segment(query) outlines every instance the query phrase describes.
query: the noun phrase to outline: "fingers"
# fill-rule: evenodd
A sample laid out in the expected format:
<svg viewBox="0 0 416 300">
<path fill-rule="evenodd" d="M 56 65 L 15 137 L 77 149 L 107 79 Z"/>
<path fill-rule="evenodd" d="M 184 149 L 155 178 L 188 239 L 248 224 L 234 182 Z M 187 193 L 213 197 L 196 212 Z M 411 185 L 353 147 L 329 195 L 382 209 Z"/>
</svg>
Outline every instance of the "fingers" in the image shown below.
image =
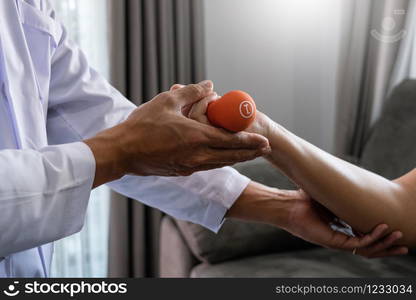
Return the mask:
<svg viewBox="0 0 416 300">
<path fill-rule="evenodd" d="M 387 237 L 380 241 L 373 244 L 374 245 L 369 246 L 365 249 L 367 254 L 370 255 L 375 253 L 380 252 L 393 246 L 394 243 L 402 237 L 402 233 L 398 231 L 397 231 L 388 235 Z"/>
<path fill-rule="evenodd" d="M 331 240 L 328 244 L 329 247 L 342 250 L 351 251 L 355 248 L 359 249 L 367 246 L 382 238 L 387 230 L 388 226 L 384 224 L 378 226 L 369 234 L 359 237 L 352 237 L 340 232 L 333 231 Z"/>
<path fill-rule="evenodd" d="M 182 107 L 187 105 L 192 104 L 202 99 L 210 94 L 213 90 L 213 85 L 212 81 L 206 80 L 196 84 L 187 85 L 187 86 L 179 88 L 178 85 L 172 92 L 175 101 L 175 105 Z"/>
<path fill-rule="evenodd" d="M 193 104 L 188 114 L 188 118 L 190 118 L 201 123 L 205 124 L 210 125 L 210 123 L 207 117 L 206 113 L 209 103 L 214 101 L 218 99 L 218 95 L 214 92 L 200 101 L 196 103 Z"/>
<path fill-rule="evenodd" d="M 386 256 L 401 255 L 407 254 L 409 248 L 401 246 L 393 246 L 403 235 L 400 231 L 396 231 L 386 236 L 383 240 L 379 241 L 368 247 L 357 250 L 357 254 L 370 258 L 382 257 Z"/>
<path fill-rule="evenodd" d="M 359 237 L 349 237 L 344 234 L 337 232 L 333 233 L 332 241 L 330 247 L 342 250 L 351 251 L 357 248 L 356 254 L 362 256 L 369 258 L 376 258 L 400 255 L 404 255 L 408 253 L 408 248 L 403 246 L 394 246 L 395 243 L 403 237 L 402 232 L 396 231 L 386 236 L 385 235 L 388 229 L 388 225 L 384 224 L 380 224 L 373 229 L 371 233 L 363 235 Z"/>
<path fill-rule="evenodd" d="M 193 104 L 188 104 L 190 105 L 187 105 L 181 108 L 182 115 L 186 117 L 188 117 L 189 113 L 192 108 Z"/>
<path fill-rule="evenodd" d="M 207 164 L 222 164 L 222 166 L 228 165 L 232 165 L 236 163 L 252 160 L 258 157 L 263 155 L 263 151 L 259 149 L 247 150 L 218 150 L 212 149 L 207 152 L 205 162 Z"/>
<path fill-rule="evenodd" d="M 220 150 L 208 149 L 198 156 L 198 157 L 190 159 L 190 161 L 186 163 L 185 168 L 182 170 L 178 171 L 178 175 L 183 176 L 189 176 L 195 172 L 208 170 L 220 168 L 233 165 L 237 163 L 252 160 L 262 155 L 262 151 L 258 150 Z"/>
<path fill-rule="evenodd" d="M 260 135 L 244 132 L 234 133 L 234 134 L 226 132 L 225 130 L 220 129 L 206 126 L 205 134 L 206 136 L 206 145 L 212 148 L 221 149 L 264 149 L 265 155 L 271 152 L 269 141 L 264 137 Z"/>
<path fill-rule="evenodd" d="M 350 249 L 357 248 L 361 248 L 366 247 L 372 244 L 382 238 L 383 238 L 388 229 L 388 225 L 384 224 L 380 224 L 373 229 L 371 233 L 363 235 L 364 236 L 354 238 L 350 238 L 345 244 L 346 247 Z"/>
<path fill-rule="evenodd" d="M 220 168 L 233 165 L 237 163 L 243 162 L 247 161 L 252 160 L 262 155 L 262 152 L 258 150 L 211 150 L 203 154 L 203 156 L 193 161 L 192 166 L 185 170 L 179 172 L 179 176 L 188 176 L 194 172 L 203 171 Z"/>
<path fill-rule="evenodd" d="M 201 100 L 193 104 L 188 104 L 182 107 L 182 114 L 187 117 L 195 120 L 201 123 L 207 124 L 210 125 L 210 124 L 207 117 L 206 116 L 206 112 L 208 104 L 218 98 L 218 96 L 213 90 L 210 94 Z M 171 93 L 172 92 L 183 88 L 187 86 L 180 84 L 174 84 L 170 89 Z"/>
</svg>

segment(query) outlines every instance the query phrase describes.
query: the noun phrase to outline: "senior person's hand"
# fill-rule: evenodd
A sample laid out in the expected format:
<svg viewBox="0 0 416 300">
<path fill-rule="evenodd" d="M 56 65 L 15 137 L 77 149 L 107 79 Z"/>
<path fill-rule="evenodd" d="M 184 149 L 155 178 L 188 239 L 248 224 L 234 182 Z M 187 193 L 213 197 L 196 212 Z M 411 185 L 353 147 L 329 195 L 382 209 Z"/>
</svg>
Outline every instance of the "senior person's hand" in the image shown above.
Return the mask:
<svg viewBox="0 0 416 300">
<path fill-rule="evenodd" d="M 90 139 L 84 141 L 91 149 L 95 157 L 97 166 L 94 187 L 119 178 L 127 174 L 169 176 L 180 176 L 189 175 L 193 172 L 217 168 L 256 158 L 270 151 L 270 147 L 267 139 L 260 135 L 249 133 L 232 134 L 221 129 L 215 128 L 187 118 L 182 114 L 187 107 L 203 99 L 214 96 L 212 81 L 205 81 L 198 84 L 189 85 L 179 89 L 160 94 L 150 101 L 138 107 L 125 122 L 107 130 Z"/>
<path fill-rule="evenodd" d="M 369 258 L 383 257 L 408 254 L 408 247 L 394 245 L 402 236 L 401 231 L 395 231 L 388 234 L 388 225 L 380 224 L 367 234 L 356 233 L 355 237 L 333 230 L 330 225 L 334 222 L 334 215 L 321 205 L 313 200 L 302 190 L 289 191 L 276 189 L 252 182 L 228 212 L 227 217 L 266 223 L 279 227 L 302 239 L 324 247 L 346 251 Z M 210 101 L 214 101 L 219 97 L 215 95 L 207 97 L 187 108 L 185 112 L 188 117 L 203 124 L 210 125 L 209 121 L 206 115 L 207 107 Z M 270 124 L 268 117 L 260 112 L 257 113 L 256 119 L 247 131 L 267 136 Z M 170 90 L 177 90 L 184 87 L 181 85 L 174 85 Z"/>
</svg>

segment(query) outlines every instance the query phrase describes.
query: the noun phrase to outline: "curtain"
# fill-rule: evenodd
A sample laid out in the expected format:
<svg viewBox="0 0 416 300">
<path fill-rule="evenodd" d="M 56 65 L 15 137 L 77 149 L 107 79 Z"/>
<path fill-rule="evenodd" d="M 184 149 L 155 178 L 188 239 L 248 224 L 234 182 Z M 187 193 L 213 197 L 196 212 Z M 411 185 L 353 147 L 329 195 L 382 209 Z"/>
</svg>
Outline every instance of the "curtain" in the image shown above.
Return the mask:
<svg viewBox="0 0 416 300">
<path fill-rule="evenodd" d="M 410 24 L 411 13 L 409 0 L 356 0 L 349 3 L 350 25 L 347 29 L 345 48 L 339 82 L 338 110 L 337 115 L 338 120 L 336 142 L 336 153 L 340 154 L 359 157 L 366 140 L 371 132 L 371 128 L 381 113 L 385 99 L 391 89 L 393 69 L 397 66 L 399 49 L 409 40 L 409 29 L 405 26 Z"/>
<path fill-rule="evenodd" d="M 398 56 L 389 87 L 389 94 L 393 88 L 399 84 L 404 80 L 409 78 L 414 80 L 416 77 L 416 0 L 411 0 L 408 9 L 405 29 L 406 31 L 406 36 L 402 42 L 399 51 Z"/>
<path fill-rule="evenodd" d="M 120 76 L 125 78 L 126 82 L 125 92 L 128 98 L 138 105 L 152 98 L 159 93 L 167 90 L 175 83 L 187 84 L 204 80 L 203 25 L 202 0 L 127 0 L 112 2 L 113 19 L 119 31 L 122 27 L 122 20 L 125 20 L 125 39 L 124 44 L 119 37 L 115 37 L 113 43 L 117 48 L 122 42 L 126 61 L 121 61 L 120 55 L 115 54 L 119 64 L 125 67 L 124 76 L 119 68 Z M 120 196 L 114 195 L 115 199 L 112 203 L 111 210 L 111 216 L 109 276 L 114 277 L 158 277 L 159 229 L 161 213 L 154 209 L 144 206 L 133 200 L 121 201 Z"/>
<path fill-rule="evenodd" d="M 109 213 L 109 191 L 105 186 L 92 191 L 84 227 L 80 232 L 55 243 L 54 256 L 51 276 L 56 277 L 107 277 L 108 239 Z M 107 11 L 107 2 L 102 0 L 90 0 L 86 1 L 76 0 L 53 0 L 50 2 L 54 5 L 59 20 L 64 23 L 71 37 L 84 51 L 87 55 L 91 65 L 96 67 L 99 72 L 109 78 L 109 59 Z"/>
</svg>

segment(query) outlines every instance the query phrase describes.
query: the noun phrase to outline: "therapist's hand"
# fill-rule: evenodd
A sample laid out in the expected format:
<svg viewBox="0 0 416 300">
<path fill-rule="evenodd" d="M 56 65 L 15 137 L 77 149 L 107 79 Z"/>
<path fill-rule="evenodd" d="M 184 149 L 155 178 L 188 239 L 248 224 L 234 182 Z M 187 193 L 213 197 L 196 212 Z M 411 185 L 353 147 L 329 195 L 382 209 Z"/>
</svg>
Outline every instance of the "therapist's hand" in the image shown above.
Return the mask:
<svg viewBox="0 0 416 300">
<path fill-rule="evenodd" d="M 270 147 L 267 139 L 260 135 L 249 133 L 232 134 L 220 129 L 200 123 L 185 117 L 183 113 L 193 104 L 208 97 L 215 98 L 212 81 L 206 81 L 199 84 L 185 86 L 185 87 L 160 94 L 150 101 L 137 108 L 126 121 L 101 133 L 85 142 L 92 150 L 96 159 L 97 168 L 94 184 L 96 186 L 119 178 L 126 174 L 142 175 L 175 176 L 189 175 L 195 172 L 221 167 L 256 158 L 269 152 Z"/>
<path fill-rule="evenodd" d="M 257 222 L 261 222 L 279 227 L 302 239 L 321 246 L 334 249 L 347 251 L 351 253 L 356 247 L 356 254 L 369 258 L 381 257 L 407 254 L 407 247 L 394 246 L 394 243 L 401 238 L 402 233 L 397 231 L 385 236 L 388 231 L 388 226 L 384 224 L 375 227 L 372 232 L 354 237 L 333 230 L 329 225 L 334 220 L 334 216 L 327 210 L 312 199 L 301 190 L 295 191 L 281 190 L 265 186 L 255 182 L 251 182 L 246 189 L 229 210 L 227 214 L 227 218 L 233 218 Z"/>
</svg>

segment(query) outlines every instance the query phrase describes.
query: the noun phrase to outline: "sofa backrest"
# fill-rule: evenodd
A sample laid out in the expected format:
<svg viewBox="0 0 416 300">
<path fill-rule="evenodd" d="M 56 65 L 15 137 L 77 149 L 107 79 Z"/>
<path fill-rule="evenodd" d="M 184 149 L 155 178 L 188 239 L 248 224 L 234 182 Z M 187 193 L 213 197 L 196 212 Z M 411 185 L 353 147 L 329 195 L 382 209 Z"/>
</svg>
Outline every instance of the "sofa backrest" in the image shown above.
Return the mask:
<svg viewBox="0 0 416 300">
<path fill-rule="evenodd" d="M 396 178 L 408 172 L 416 167 L 416 80 L 406 80 L 395 89 L 387 101 L 381 116 L 373 128 L 372 132 L 364 148 L 360 161 L 361 166 L 378 174 L 390 179 Z"/>
</svg>

